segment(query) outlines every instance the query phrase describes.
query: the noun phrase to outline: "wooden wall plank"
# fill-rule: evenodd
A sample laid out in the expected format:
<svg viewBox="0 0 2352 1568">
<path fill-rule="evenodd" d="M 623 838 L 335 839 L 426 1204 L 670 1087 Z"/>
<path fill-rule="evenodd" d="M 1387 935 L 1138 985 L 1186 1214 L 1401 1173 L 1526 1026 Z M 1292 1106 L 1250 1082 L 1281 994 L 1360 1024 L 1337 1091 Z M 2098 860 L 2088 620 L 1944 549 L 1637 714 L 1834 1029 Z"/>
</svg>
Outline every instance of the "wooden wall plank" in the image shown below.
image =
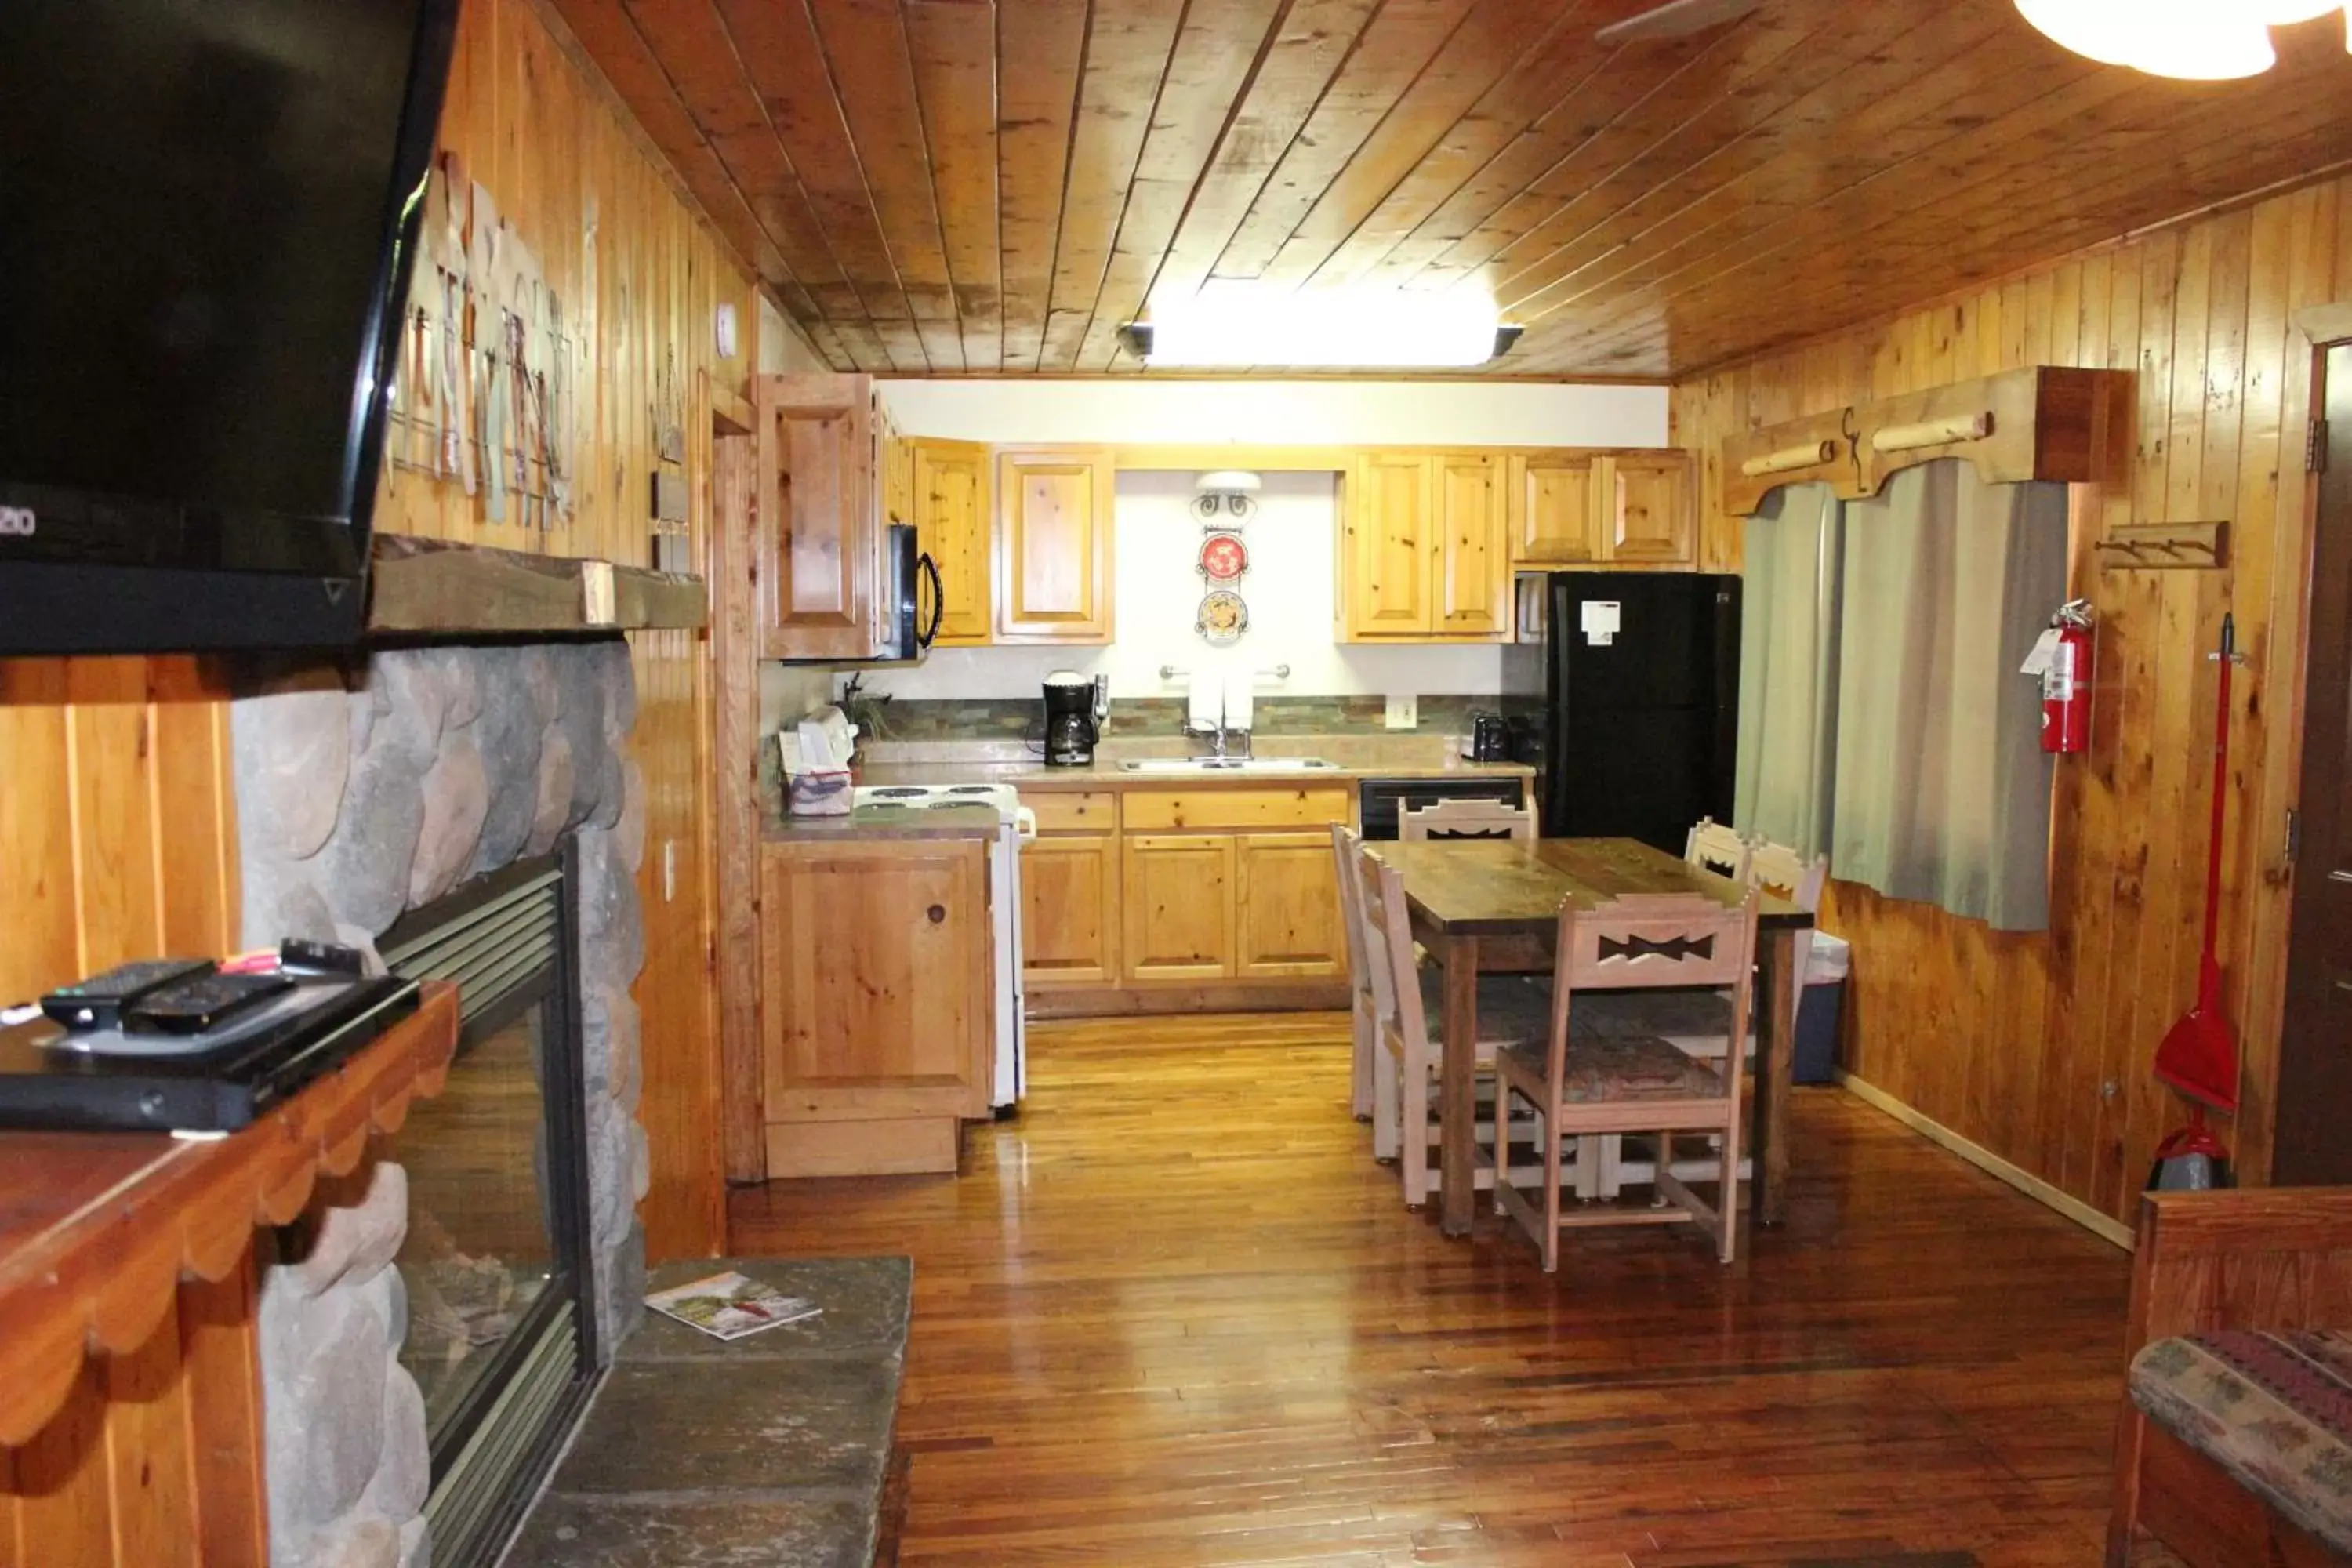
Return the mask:
<svg viewBox="0 0 2352 1568">
<path fill-rule="evenodd" d="M 2346 182 L 2338 179 L 2030 274 L 1825 342 L 1736 364 L 1680 384 L 1673 395 L 1676 440 L 1706 450 L 1733 430 L 2037 362 L 2136 371 L 2129 458 L 2113 483 L 2078 489 L 2070 552 L 2070 587 L 2094 600 L 2100 623 L 2091 752 L 2058 762 L 2051 856 L 2053 929 L 2005 936 L 1932 910 L 1833 882 L 1823 921 L 1855 943 L 1849 1065 L 1857 1075 L 2098 1210 L 2128 1220 L 2156 1142 L 2187 1112 L 2148 1073 L 2157 1041 L 2194 996 L 2210 811 L 2214 684 L 2210 660 L 2223 610 L 2234 611 L 2246 664 L 2235 706 L 2221 931 L 2229 1009 L 2245 1042 L 2246 1102 L 2233 1136 L 2251 1180 L 2265 1172 L 2286 901 L 2281 867 L 2284 805 L 2293 798 L 2294 673 L 2301 632 L 2302 427 L 2308 410 L 2308 355 L 2293 314 L 2344 291 Z M 2088 548 L 2103 530 L 2133 521 L 2232 521 L 2232 566 L 2220 574 L 2102 571 Z M 1722 513 L 1719 481 L 1703 466 L 1704 560 L 1736 565 L 1738 521 Z"/>
<path fill-rule="evenodd" d="M 198 1568 L 197 1534 L 187 1527 L 197 1508 L 189 1437 L 189 1386 L 183 1369 L 177 1310 L 167 1311 L 145 1343 L 135 1350 L 106 1358 L 100 1368 L 105 1398 L 105 1468 L 111 1492 L 116 1563 L 160 1568 Z"/>
<path fill-rule="evenodd" d="M 187 1384 L 186 1439 L 196 1510 L 192 1535 L 205 1567 L 264 1563 L 268 1560 L 260 1373 L 252 1326 L 257 1309 L 256 1266 L 250 1249 L 245 1261 L 215 1285 L 198 1281 L 182 1285 L 177 1313 Z"/>
</svg>

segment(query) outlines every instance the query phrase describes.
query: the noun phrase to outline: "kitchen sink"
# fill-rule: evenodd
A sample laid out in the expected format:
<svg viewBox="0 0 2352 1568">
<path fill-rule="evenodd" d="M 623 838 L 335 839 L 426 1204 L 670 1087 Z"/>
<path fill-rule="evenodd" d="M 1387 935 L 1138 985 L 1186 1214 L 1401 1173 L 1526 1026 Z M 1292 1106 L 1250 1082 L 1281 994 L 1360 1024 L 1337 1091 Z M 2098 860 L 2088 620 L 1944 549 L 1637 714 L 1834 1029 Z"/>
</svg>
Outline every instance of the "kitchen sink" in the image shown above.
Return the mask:
<svg viewBox="0 0 2352 1568">
<path fill-rule="evenodd" d="M 1261 758 L 1178 758 L 1129 760 L 1118 764 L 1123 771 L 1140 773 L 1187 774 L 1212 773 L 1265 773 L 1328 770 L 1336 765 L 1320 758 L 1287 757 Z"/>
</svg>

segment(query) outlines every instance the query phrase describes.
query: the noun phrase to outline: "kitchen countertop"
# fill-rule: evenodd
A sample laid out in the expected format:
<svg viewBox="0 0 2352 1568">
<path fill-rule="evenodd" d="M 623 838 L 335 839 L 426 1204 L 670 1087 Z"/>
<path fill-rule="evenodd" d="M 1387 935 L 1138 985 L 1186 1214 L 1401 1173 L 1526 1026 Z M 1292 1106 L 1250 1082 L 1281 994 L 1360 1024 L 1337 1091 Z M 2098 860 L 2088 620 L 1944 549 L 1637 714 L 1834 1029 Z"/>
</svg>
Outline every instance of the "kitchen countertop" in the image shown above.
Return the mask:
<svg viewBox="0 0 2352 1568">
<path fill-rule="evenodd" d="M 1048 767 L 1021 742 L 877 743 L 871 747 L 873 758 L 858 770 L 858 783 L 868 785 L 982 783 L 1006 783 L 1021 790 L 1085 790 L 1327 782 L 1349 784 L 1369 777 L 1531 777 L 1534 770 L 1523 763 L 1475 763 L 1461 758 L 1453 738 L 1431 736 L 1262 736 L 1256 749 L 1266 757 L 1319 757 L 1334 765 L 1316 769 L 1141 773 L 1124 770 L 1122 761 L 1185 756 L 1189 752 L 1181 739 L 1141 738 L 1106 741 L 1093 764 L 1084 767 Z"/>
<path fill-rule="evenodd" d="M 761 837 L 768 842 L 817 842 L 848 840 L 898 840 L 993 838 L 1001 829 L 1003 820 L 994 807 L 982 805 L 944 807 L 919 811 L 865 806 L 845 815 L 823 816 L 780 816 L 771 805 L 761 819 Z"/>
</svg>

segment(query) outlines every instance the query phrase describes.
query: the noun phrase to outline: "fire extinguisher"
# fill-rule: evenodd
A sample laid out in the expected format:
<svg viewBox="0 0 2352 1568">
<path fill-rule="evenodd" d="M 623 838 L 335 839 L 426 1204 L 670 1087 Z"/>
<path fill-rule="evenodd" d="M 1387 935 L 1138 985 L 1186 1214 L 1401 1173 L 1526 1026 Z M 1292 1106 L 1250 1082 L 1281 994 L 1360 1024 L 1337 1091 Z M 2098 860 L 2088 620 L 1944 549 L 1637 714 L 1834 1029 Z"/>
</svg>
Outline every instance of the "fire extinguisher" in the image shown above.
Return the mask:
<svg viewBox="0 0 2352 1568">
<path fill-rule="evenodd" d="M 2042 678 L 2042 750 L 2047 753 L 2070 754 L 2087 752 L 2090 736 L 2091 689 L 2094 664 L 2093 616 L 2089 600 L 2077 599 L 2062 605 L 2049 623 L 2055 637 Z"/>
</svg>

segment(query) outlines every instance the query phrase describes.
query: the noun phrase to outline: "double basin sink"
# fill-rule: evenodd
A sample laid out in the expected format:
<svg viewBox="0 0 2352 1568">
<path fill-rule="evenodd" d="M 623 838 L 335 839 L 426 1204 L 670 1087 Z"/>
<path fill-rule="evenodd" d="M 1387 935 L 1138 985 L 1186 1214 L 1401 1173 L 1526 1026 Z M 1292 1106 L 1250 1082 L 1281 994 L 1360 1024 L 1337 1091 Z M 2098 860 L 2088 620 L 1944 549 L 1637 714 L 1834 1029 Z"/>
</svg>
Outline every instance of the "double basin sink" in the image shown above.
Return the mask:
<svg viewBox="0 0 2352 1568">
<path fill-rule="evenodd" d="M 1133 773 L 1184 775 L 1222 773 L 1286 773 L 1331 770 L 1336 765 L 1323 759 L 1299 757 L 1235 758 L 1188 758 L 1142 759 L 1121 762 L 1120 770 Z"/>
</svg>

